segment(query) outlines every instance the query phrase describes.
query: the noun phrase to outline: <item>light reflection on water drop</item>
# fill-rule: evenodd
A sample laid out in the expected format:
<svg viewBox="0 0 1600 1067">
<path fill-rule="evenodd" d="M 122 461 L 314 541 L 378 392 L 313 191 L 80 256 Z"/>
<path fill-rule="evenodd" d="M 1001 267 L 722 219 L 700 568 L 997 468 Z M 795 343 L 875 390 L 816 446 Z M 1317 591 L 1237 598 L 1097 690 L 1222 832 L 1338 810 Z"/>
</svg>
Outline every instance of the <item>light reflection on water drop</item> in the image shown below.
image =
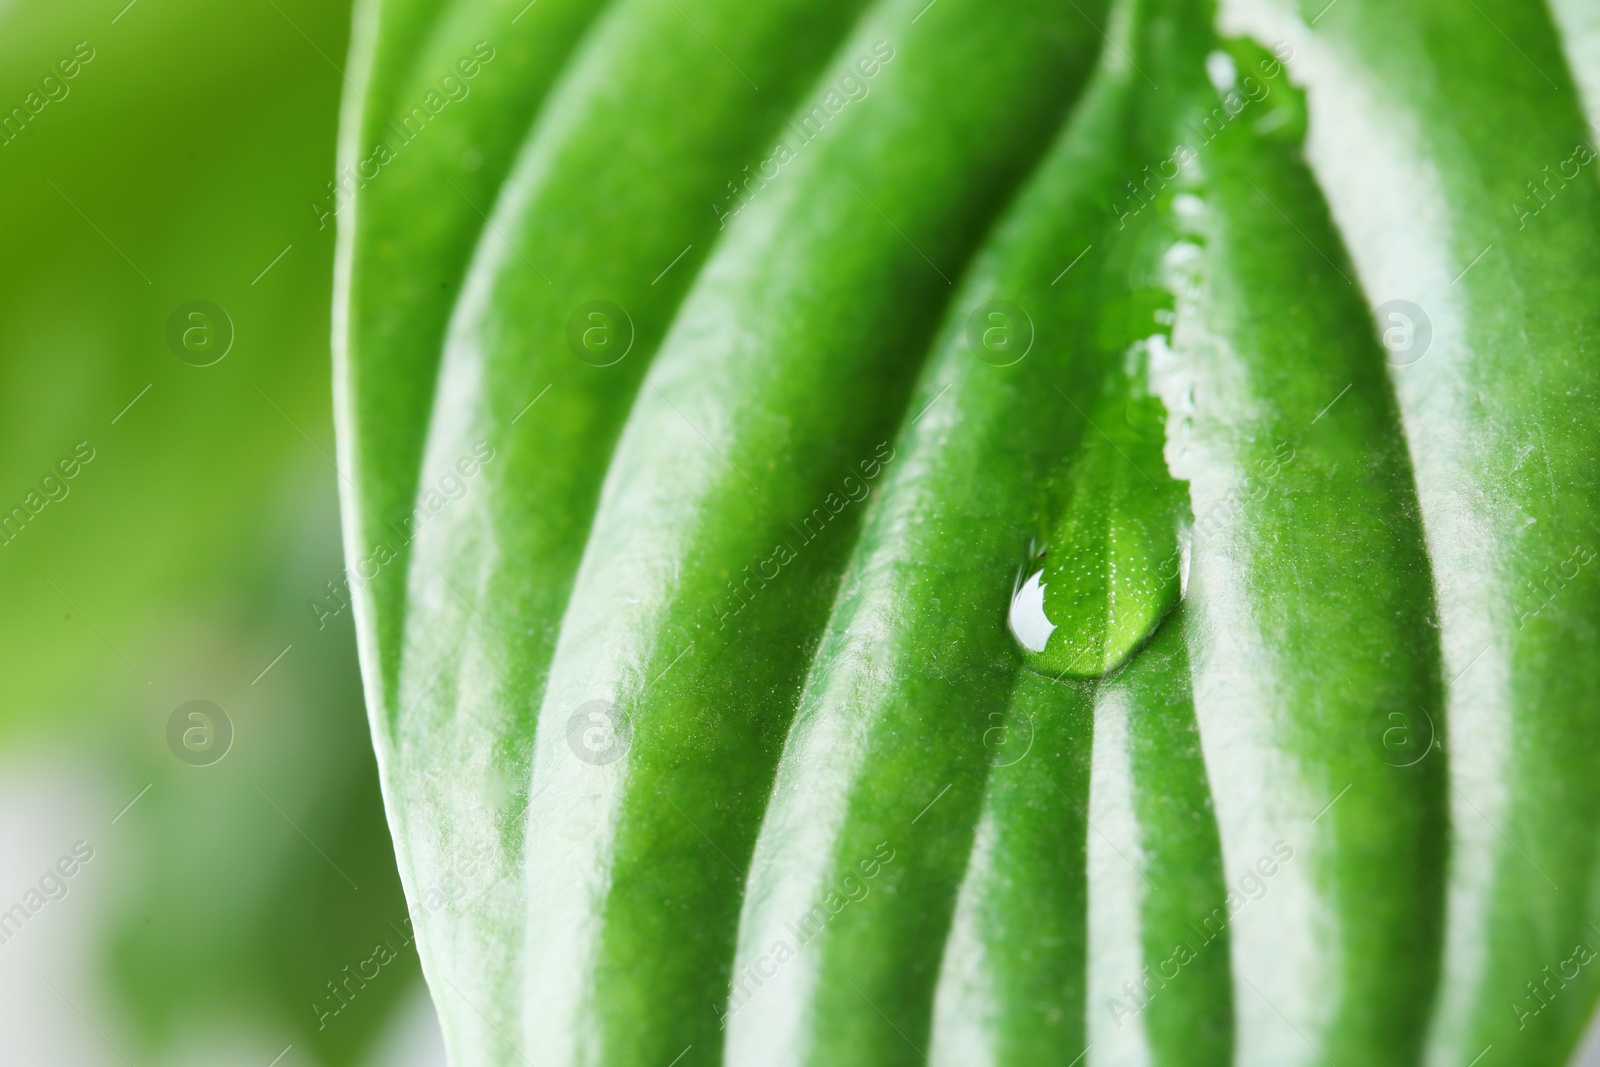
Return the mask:
<svg viewBox="0 0 1600 1067">
<path fill-rule="evenodd" d="M 1044 589 L 1042 581 L 1045 572 L 1041 569 L 1035 573 L 1016 590 L 1011 603 L 1008 620 L 1012 634 L 1025 649 L 1033 653 L 1042 653 L 1047 646 L 1049 638 L 1057 626 L 1046 617 L 1044 607 Z"/>
</svg>

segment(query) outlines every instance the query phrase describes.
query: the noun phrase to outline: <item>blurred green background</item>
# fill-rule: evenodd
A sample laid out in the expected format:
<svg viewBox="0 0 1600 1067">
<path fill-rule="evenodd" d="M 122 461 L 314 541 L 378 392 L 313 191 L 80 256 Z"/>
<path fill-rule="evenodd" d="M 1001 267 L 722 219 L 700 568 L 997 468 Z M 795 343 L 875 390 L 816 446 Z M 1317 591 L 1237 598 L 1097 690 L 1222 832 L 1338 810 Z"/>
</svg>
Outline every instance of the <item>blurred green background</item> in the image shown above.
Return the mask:
<svg viewBox="0 0 1600 1067">
<path fill-rule="evenodd" d="M 20 506 L 30 517 L 0 549 L 0 914 L 28 896 L 80 840 L 94 856 L 0 945 L 0 1063 L 258 1064 L 437 1063 L 370 753 L 348 610 L 320 626 L 310 604 L 340 572 L 328 346 L 333 226 L 320 230 L 310 205 L 330 180 L 349 23 L 347 6 L 303 0 L 0 0 L 0 182 L 0 516 Z M 200 368 L 178 359 L 166 338 L 174 308 L 200 298 L 222 307 L 235 334 L 225 359 Z M 235 733 L 225 757 L 204 767 L 182 762 L 168 745 L 168 718 L 195 698 L 220 706 Z M 64 458 L 94 453 L 70 481 L 43 481 Z M 371 961 L 380 943 L 397 954 L 374 978 Z M 88 56 L 70 80 L 57 63 Z"/>
</svg>

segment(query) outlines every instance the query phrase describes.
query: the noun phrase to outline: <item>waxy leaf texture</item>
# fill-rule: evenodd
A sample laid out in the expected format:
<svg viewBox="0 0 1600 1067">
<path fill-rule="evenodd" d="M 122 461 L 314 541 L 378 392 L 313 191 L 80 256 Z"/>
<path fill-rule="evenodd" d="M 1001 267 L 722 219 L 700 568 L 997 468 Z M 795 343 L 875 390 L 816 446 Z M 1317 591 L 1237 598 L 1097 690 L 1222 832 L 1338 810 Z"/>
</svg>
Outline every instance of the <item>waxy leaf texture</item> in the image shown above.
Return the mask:
<svg viewBox="0 0 1600 1067">
<path fill-rule="evenodd" d="M 586 1065 L 1560 1065 L 1572 1054 L 1600 994 L 1600 596 L 1600 196 L 1590 115 L 1600 102 L 1600 17 L 1585 0 L 1307 4 L 1281 0 L 770 0 L 367 0 L 359 8 L 340 150 L 335 375 L 347 555 L 375 746 L 419 948 L 455 1065 Z"/>
</svg>

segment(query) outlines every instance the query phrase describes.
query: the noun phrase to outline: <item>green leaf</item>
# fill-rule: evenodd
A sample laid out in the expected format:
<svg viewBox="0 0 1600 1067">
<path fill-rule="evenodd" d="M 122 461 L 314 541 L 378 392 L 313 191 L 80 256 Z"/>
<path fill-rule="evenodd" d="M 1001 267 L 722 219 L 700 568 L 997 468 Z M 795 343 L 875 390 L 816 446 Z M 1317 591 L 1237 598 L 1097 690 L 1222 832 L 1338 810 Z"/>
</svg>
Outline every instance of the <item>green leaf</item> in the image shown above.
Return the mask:
<svg viewBox="0 0 1600 1067">
<path fill-rule="evenodd" d="M 1011 628 L 1043 672 L 1095 678 L 1120 666 L 1176 606 L 1180 595 L 1182 561 L 1178 533 L 1187 505 L 1182 485 L 1169 476 L 1163 458 L 1165 409 L 1148 391 L 1147 375 L 1142 368 L 1132 375 L 1119 368 L 1103 391 L 1091 427 L 1071 468 L 1069 503 L 1045 552 L 1044 564 L 1019 590 L 1012 602 Z M 1143 348 L 1129 352 L 1132 359 L 1148 358 Z"/>
<path fill-rule="evenodd" d="M 362 79 L 346 96 L 336 177 L 313 212 L 320 227 L 341 226 L 335 284 L 334 355 L 335 418 L 340 432 L 346 551 L 374 729 L 392 728 L 405 608 L 406 567 L 417 522 L 418 473 L 446 327 L 482 224 L 523 136 L 600 0 L 546 0 L 519 13 L 510 0 L 364 0 L 356 6 L 351 72 Z"/>
<path fill-rule="evenodd" d="M 1452 4 L 1428 2 L 1391 13 L 1363 4 L 1332 10 L 1312 34 L 1263 19 L 1262 36 L 1285 34 L 1298 53 L 1319 124 L 1307 146 L 1372 304 L 1404 299 L 1420 307 L 1432 326 L 1429 348 L 1398 354 L 1393 379 L 1412 457 L 1439 605 L 1450 759 L 1452 839 L 1442 991 L 1430 1041 L 1431 1062 L 1469 1061 L 1491 1043 L 1510 1062 L 1560 1062 L 1575 1042 L 1600 988 L 1594 969 L 1566 965 L 1578 943 L 1594 944 L 1596 834 L 1572 815 L 1600 803 L 1594 769 L 1600 732 L 1592 699 L 1600 672 L 1592 570 L 1581 562 L 1596 545 L 1600 502 L 1593 476 L 1600 369 L 1593 357 L 1600 320 L 1600 207 L 1591 144 L 1553 28 L 1541 7 L 1498 2 L 1461 12 Z M 1565 977 L 1544 988 L 1545 966 Z"/>
<path fill-rule="evenodd" d="M 1092 790 L 1088 807 L 1095 820 L 1088 847 L 1089 1041 L 1103 1049 L 1109 1060 L 1143 1060 L 1163 1064 L 1220 1064 L 1229 1062 L 1235 1029 L 1234 992 L 1229 983 L 1231 916 L 1247 899 L 1268 893 L 1289 851 L 1287 844 L 1234 884 L 1226 883 L 1194 708 L 1181 616 L 1162 628 L 1145 651 L 1096 693 Z"/>
<path fill-rule="evenodd" d="M 525 141 L 503 119 L 452 133 L 494 164 L 442 212 L 465 157 L 418 155 L 360 189 L 345 224 L 345 299 L 391 333 L 349 334 L 341 447 L 358 474 L 347 502 L 353 566 L 390 521 L 405 529 L 360 602 L 367 680 L 389 811 L 453 1057 L 463 1063 L 1075 1063 L 1465 1063 L 1491 1043 L 1521 1063 L 1560 1063 L 1595 998 L 1587 971 L 1535 1027 L 1503 1005 L 1585 939 L 1594 835 L 1562 812 L 1592 807 L 1590 722 L 1580 710 L 1597 662 L 1580 523 L 1592 521 L 1595 188 L 1591 176 L 1544 178 L 1543 166 L 1591 164 L 1555 33 L 1542 9 L 1424 3 L 1398 14 L 1365 0 L 1302 16 L 1265 0 L 1228 13 L 1260 41 L 1223 39 L 1200 0 L 1119 0 L 1110 12 L 1026 2 L 999 16 L 975 0 L 739 6 L 724 0 L 617 0 L 523 61 Z M 372 26 L 371 114 L 399 113 L 450 27 L 494 13 L 468 3 L 430 28 L 421 7 Z M 483 887 L 467 907 L 430 908 L 418 890 L 467 863 Z M 1505 211 L 1525 180 L 1546 182 L 1537 210 Z"/>
</svg>

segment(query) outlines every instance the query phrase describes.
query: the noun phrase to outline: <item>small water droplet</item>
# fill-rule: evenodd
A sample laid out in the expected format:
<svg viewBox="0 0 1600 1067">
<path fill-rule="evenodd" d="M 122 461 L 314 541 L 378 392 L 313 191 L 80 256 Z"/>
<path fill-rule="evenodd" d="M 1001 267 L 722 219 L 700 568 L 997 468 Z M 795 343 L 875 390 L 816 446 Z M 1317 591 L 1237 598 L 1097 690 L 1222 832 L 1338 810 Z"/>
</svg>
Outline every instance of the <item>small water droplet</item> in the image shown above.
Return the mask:
<svg viewBox="0 0 1600 1067">
<path fill-rule="evenodd" d="M 1178 534 L 1187 514 L 1187 486 L 1171 477 L 1163 457 L 1165 410 L 1148 389 L 1145 367 L 1119 368 L 1099 396 L 1078 452 L 1071 461 L 1067 502 L 1049 539 L 1043 561 L 1013 593 L 1008 620 L 1011 631 L 1037 669 L 1050 674 L 1092 678 L 1116 669 L 1134 653 L 1178 605 L 1186 584 L 1186 559 Z"/>
</svg>

